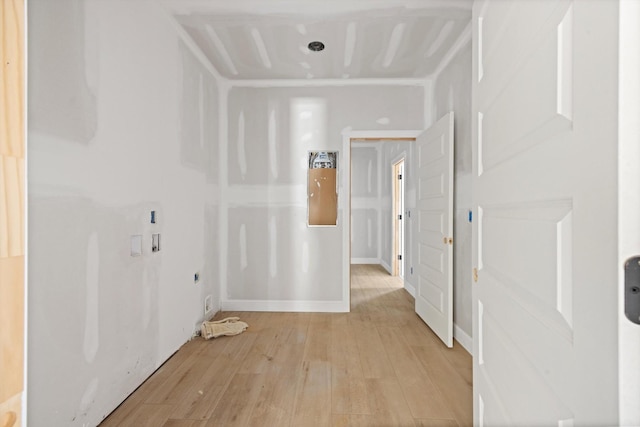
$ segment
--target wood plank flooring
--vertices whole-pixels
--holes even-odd
[[[391,276],[378,265],[352,265],[351,313],[286,313],[230,312],[217,313],[216,319],[236,315],[251,326],[247,331],[235,337],[223,337],[207,341],[197,338],[187,343],[100,425],[104,427],[119,426],[190,427],[221,426],[391,426],[459,427],[472,425],[472,357],[456,342],[453,349],[447,349],[414,312],[414,300],[403,288],[400,280]]]

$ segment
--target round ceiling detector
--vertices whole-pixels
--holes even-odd
[[[322,42],[318,41],[313,41],[308,44],[308,49],[314,52],[318,52],[324,50],[325,46]]]

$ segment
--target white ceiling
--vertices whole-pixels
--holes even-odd
[[[447,53],[464,32],[470,21],[472,0],[216,0],[165,0],[166,4],[177,21],[204,53],[221,76],[233,80],[395,78],[426,78],[434,72]],[[307,47],[308,43],[317,39],[327,46],[323,52],[310,52]]]

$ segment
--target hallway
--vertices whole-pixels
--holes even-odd
[[[236,315],[251,326],[241,335],[205,341],[199,338],[187,343],[100,425],[102,426],[153,426],[176,427],[228,426],[466,426],[472,424],[472,385],[471,356],[456,342],[454,349],[447,349],[413,311],[414,300],[402,287],[402,283],[377,265],[353,265],[351,271],[351,313],[296,313],[232,312],[218,313],[216,319]]]

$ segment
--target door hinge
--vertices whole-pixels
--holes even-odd
[[[399,180],[402,180],[402,174],[399,174],[398,177]]]
[[[476,284],[478,281],[478,272],[477,268],[473,268],[473,279]]]
[[[399,259],[397,260],[402,260],[402,256],[400,253],[397,258]]]
[[[402,220],[402,214],[398,214],[398,220]]]

